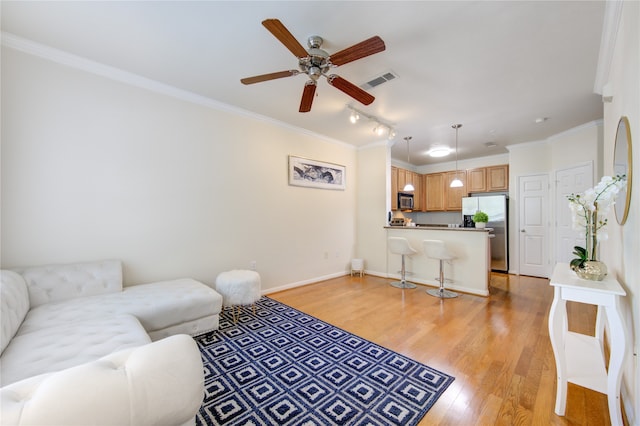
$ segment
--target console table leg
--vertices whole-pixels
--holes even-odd
[[[563,343],[567,327],[566,312],[566,301],[560,297],[560,290],[557,286],[554,291],[555,295],[550,309],[549,318],[549,330],[551,343],[556,361],[557,383],[555,413],[560,416],[564,416],[566,407],[567,387],[566,364],[564,344]]]
[[[606,313],[609,324],[609,329],[611,336],[611,344],[607,380],[607,384],[608,404],[612,426],[623,426],[619,395],[620,394],[622,366],[625,358],[626,348],[625,330],[619,311],[618,307],[607,307]],[[618,304],[617,298],[615,303]]]

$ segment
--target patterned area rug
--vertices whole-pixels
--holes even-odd
[[[205,371],[205,399],[195,422],[200,425],[416,425],[452,382],[454,378],[264,296],[257,302],[255,314],[245,307],[236,325],[231,321],[228,314],[220,321],[220,329],[196,338],[202,353]]]

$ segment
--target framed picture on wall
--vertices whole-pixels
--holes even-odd
[[[324,189],[339,190],[343,190],[346,188],[345,177],[345,166],[314,160],[298,157],[290,155],[288,163],[289,177],[289,185]]]

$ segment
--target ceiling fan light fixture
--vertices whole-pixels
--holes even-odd
[[[350,121],[353,125],[354,124],[359,121],[360,117],[360,116],[356,111],[352,111],[350,115]]]

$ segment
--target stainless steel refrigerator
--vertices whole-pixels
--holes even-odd
[[[489,217],[489,221],[486,226],[494,229],[489,233],[491,252],[491,269],[495,271],[508,272],[508,196],[503,194],[499,195],[487,194],[479,194],[469,197],[462,198],[462,216],[464,227],[472,227],[474,225],[470,218],[479,210],[485,212]]]

